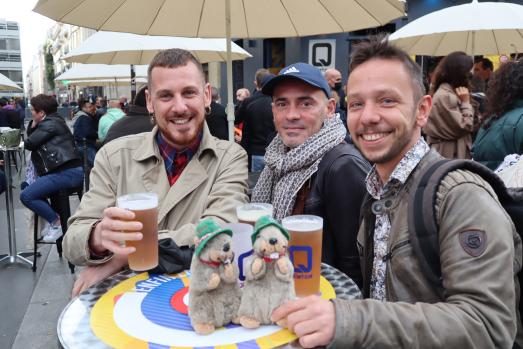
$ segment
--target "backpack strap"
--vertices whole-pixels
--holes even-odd
[[[418,181],[414,183],[414,187],[409,196],[408,215],[409,237],[415,254],[418,259],[422,273],[442,297],[443,287],[441,277],[441,269],[439,245],[439,226],[435,210],[436,199],[439,186],[448,173],[459,169],[471,171],[481,176],[485,181],[489,183],[496,193],[502,205],[514,199],[508,193],[503,181],[488,168],[475,161],[458,159],[452,160],[444,159],[426,167],[420,174]]]

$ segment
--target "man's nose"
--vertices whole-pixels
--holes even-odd
[[[171,106],[171,111],[180,114],[184,113],[187,109],[187,106],[184,98],[180,95],[177,95],[173,97],[173,98]]]
[[[375,123],[379,122],[380,118],[379,114],[378,109],[374,103],[365,103],[365,104],[362,110],[360,118],[361,123],[368,124]]]
[[[290,105],[288,108],[288,111],[286,117],[287,119],[292,120],[300,119],[300,113],[298,107],[294,105]]]

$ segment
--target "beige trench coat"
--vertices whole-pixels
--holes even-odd
[[[69,227],[64,239],[64,254],[71,263],[78,265],[92,265],[106,262],[110,257],[100,260],[91,259],[88,247],[88,240],[94,224],[99,221],[105,208],[115,206],[117,197],[128,193],[145,192],[156,192],[159,197],[159,238],[171,237],[179,245],[192,245],[193,241],[195,226],[201,219],[211,217],[220,222],[236,222],[235,209],[237,205],[247,202],[247,155],[241,147],[233,142],[219,140],[212,136],[205,123],[202,140],[199,148],[175,184],[170,187],[163,161],[154,137],[158,131],[157,126],[150,132],[120,138],[109,143],[99,150],[90,177],[90,190],[85,193],[77,210],[68,223]]]
[[[440,85],[433,97],[433,104],[427,124],[423,129],[427,137],[427,143],[444,157],[450,158],[471,159],[472,134],[474,125],[474,107],[469,103],[462,103],[450,85],[446,83]]]

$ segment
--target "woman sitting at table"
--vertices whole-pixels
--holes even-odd
[[[63,235],[59,216],[52,208],[47,200],[48,197],[56,193],[61,189],[66,189],[81,186],[83,181],[83,172],[80,159],[75,151],[73,135],[63,119],[57,112],[58,105],[54,97],[41,94],[31,99],[31,107],[32,119],[27,129],[27,138],[25,142],[25,148],[31,151],[31,159],[39,176],[34,183],[25,188],[21,193],[20,198],[24,205],[49,222],[49,226],[43,232],[43,242],[53,242]]]

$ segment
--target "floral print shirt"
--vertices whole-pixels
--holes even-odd
[[[387,197],[392,197],[396,195],[404,184],[411,173],[425,155],[429,152],[430,148],[424,140],[420,138],[413,148],[408,151],[395,168],[386,183],[382,185],[381,180],[374,166],[367,176],[366,181],[366,188],[370,195],[377,200],[380,200]],[[390,219],[387,211],[382,214],[377,214],[376,217],[374,235],[374,249],[373,264],[370,288],[370,297],[378,300],[385,301],[387,296],[385,284],[386,280],[386,256],[388,252],[388,244],[391,226]]]

